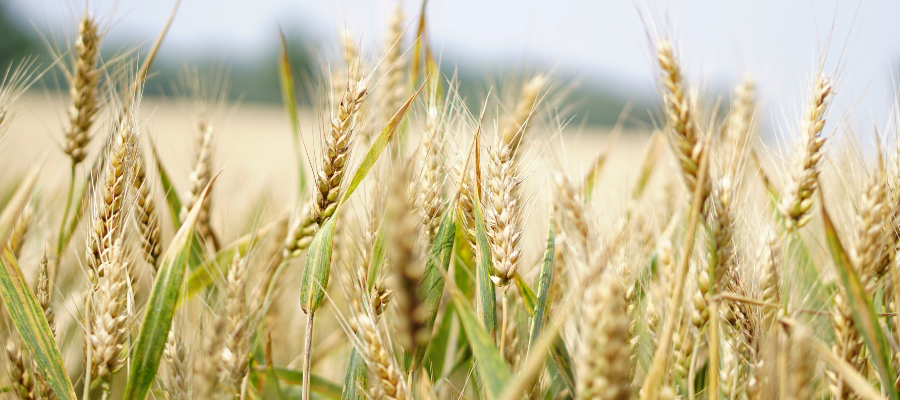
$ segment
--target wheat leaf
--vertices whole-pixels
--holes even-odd
[[[60,353],[42,309],[25,281],[21,271],[14,256],[7,246],[3,246],[2,255],[0,259],[0,295],[14,325],[41,373],[59,399],[66,400],[76,400],[75,392],[66,372]],[[8,204],[4,213],[10,208]]]

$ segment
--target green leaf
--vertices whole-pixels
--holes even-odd
[[[535,344],[540,334],[545,319],[549,301],[549,294],[554,271],[555,249],[555,223],[551,221],[548,230],[547,242],[539,277],[537,299],[534,309],[529,339],[529,349]]]
[[[310,375],[310,387],[311,391],[319,394],[331,399],[340,399],[343,388],[338,384],[320,376],[314,375]],[[303,381],[303,373],[296,370],[277,366],[273,369],[279,380],[291,385],[302,385]]]
[[[151,149],[154,155],[159,177],[165,196],[173,226],[177,228],[181,226],[180,216],[180,212],[183,206],[182,203],[167,171],[163,165],[154,143],[151,140]]]
[[[887,341],[876,317],[872,302],[860,280],[847,255],[825,206],[824,197],[820,197],[826,237],[831,254],[851,310],[854,321],[867,346],[870,356],[869,356],[880,376],[883,390],[885,390],[891,399],[898,400],[898,395],[893,384],[895,376],[891,370],[891,355]]]
[[[496,301],[495,286],[491,280],[492,263],[491,258],[491,253],[487,238],[480,200],[476,200],[474,208],[474,214],[477,248],[476,283],[477,289],[476,293],[477,311],[483,326],[491,337],[494,337],[496,333]]]
[[[554,366],[571,393],[575,393],[574,369],[572,359],[565,344],[561,338],[557,338],[550,350],[551,352],[551,357]],[[534,293],[524,280],[517,273],[514,280],[518,288],[524,304],[529,315],[534,316],[534,311],[537,303],[537,299]]]
[[[315,235],[309,247],[302,279],[300,295],[301,307],[306,314],[313,313],[321,306],[327,288],[329,277],[336,217],[340,206],[333,216],[327,220]]]
[[[14,256],[7,246],[3,246],[2,255],[0,259],[0,297],[5,305],[11,319],[37,367],[59,399],[64,400],[76,400],[75,392],[66,372],[60,353],[41,308],[26,282]],[[9,210],[10,206],[6,206],[4,214]]]
[[[501,394],[506,383],[510,378],[510,370],[495,345],[493,340],[481,326],[463,294],[456,287],[451,287],[451,295],[462,326],[469,340],[469,344],[476,359],[476,366],[479,377],[492,398],[498,398]]]
[[[352,348],[350,356],[350,360],[345,374],[343,390],[339,397],[342,400],[361,400],[366,399],[365,389],[367,386],[368,376],[366,363],[355,348]],[[300,381],[302,385],[302,373],[301,373]],[[313,377],[311,375],[311,386]]]
[[[283,102],[291,121],[292,136],[297,164],[299,184],[298,190],[301,195],[306,188],[306,181],[303,154],[301,150],[299,124],[299,118],[295,83],[292,69],[288,53],[288,48],[285,36],[283,31],[279,30],[281,42],[281,50],[279,55],[278,70]]]
[[[13,195],[0,214],[0,246],[5,246],[17,219],[27,204],[38,177],[40,169],[39,166],[34,166],[21,182]]]
[[[380,155],[392,138],[409,107],[425,86],[425,82],[420,87],[394,115],[383,129],[376,140],[372,143],[369,149],[357,168],[351,181],[340,202],[341,205],[349,198],[374,166]]]
[[[147,310],[142,323],[132,356],[131,365],[123,399],[132,400],[141,400],[145,398],[156,375],[178,301],[191,251],[194,234],[194,227],[202,207],[194,207],[175,235],[160,263],[160,267],[156,276],[146,308]],[[198,203],[205,199],[218,175],[215,175],[198,198]]]
[[[380,227],[376,235],[376,239],[372,253],[367,279],[367,288],[370,292],[373,288],[386,254],[386,230]],[[384,225],[383,219],[380,225]]]
[[[430,254],[426,262],[425,269],[417,289],[417,294],[423,305],[428,312],[425,324],[429,329],[433,328],[438,311],[445,282],[442,274],[447,273],[452,256],[456,230],[455,217],[452,206],[443,218],[431,248]],[[417,347],[412,370],[418,370],[424,357],[428,344]]]

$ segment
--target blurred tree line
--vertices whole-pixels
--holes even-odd
[[[628,99],[634,101],[630,121],[642,124],[650,122],[647,110],[652,104],[651,97],[624,93],[622,89],[615,89],[596,80],[590,81],[557,75],[556,89],[562,89],[566,94],[562,102],[556,103],[563,117],[575,115],[572,124],[609,125],[615,124]],[[202,59],[188,60],[191,68],[204,73],[225,66],[228,70],[230,95],[245,102],[281,102],[277,65],[278,47],[273,45],[270,54],[257,60],[228,59],[220,60]],[[39,36],[27,22],[17,18],[5,1],[0,0],[0,68],[5,68],[30,55],[38,55],[37,63],[47,67],[52,58]],[[302,32],[293,32],[288,36],[289,53],[302,98],[315,105],[319,101],[314,96],[322,91],[321,78],[324,73],[317,49],[323,48],[323,43],[309,39],[316,36]],[[450,75],[455,67],[459,78],[459,93],[467,102],[471,110],[479,110],[481,100],[492,85],[496,95],[496,85],[518,69],[515,65],[489,67],[482,64],[469,62],[458,65],[444,64],[443,73]],[[155,63],[145,90],[146,95],[180,96],[177,82],[182,82],[186,67],[182,63],[161,56]],[[63,75],[54,71],[44,76],[43,87],[52,90],[67,87]],[[101,56],[106,59],[116,56],[116,52],[128,46],[124,43],[112,43],[109,38]],[[273,28],[273,44],[277,43],[277,37]]]

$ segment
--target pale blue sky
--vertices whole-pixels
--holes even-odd
[[[894,94],[890,71],[900,65],[900,24],[896,23],[900,2],[884,0],[857,1],[731,0],[617,0],[613,1],[559,0],[431,0],[427,8],[432,43],[454,57],[493,62],[535,58],[577,73],[645,93],[653,86],[650,49],[640,13],[653,20],[661,29],[675,33],[689,80],[716,87],[729,86],[747,72],[756,78],[766,110],[762,117],[782,127],[785,114],[793,120],[810,74],[830,33],[832,38],[825,66],[830,70],[840,61],[844,67],[838,83],[839,96],[834,111],[838,116],[855,105],[857,109],[850,125],[864,132],[870,132],[873,119],[884,126]],[[396,2],[392,0],[341,0],[332,2],[317,0],[184,0],[163,49],[165,56],[189,60],[193,55],[263,57],[275,44],[277,23],[288,29],[296,26],[326,38],[334,36],[340,27],[349,26],[365,44],[380,43],[387,15]],[[112,3],[118,3],[109,35],[150,40],[160,28],[175,0],[92,0],[89,8],[106,13]],[[32,19],[38,27],[71,25],[73,10],[81,9],[81,0],[8,0],[23,18]],[[410,22],[418,14],[419,1],[403,1]],[[839,58],[843,48],[849,49]]]

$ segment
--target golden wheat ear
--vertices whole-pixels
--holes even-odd
[[[78,24],[77,35],[73,42],[73,57],[71,69],[68,73],[70,95],[72,104],[69,109],[69,127],[65,132],[64,151],[71,159],[74,166],[86,159],[86,148],[91,138],[90,131],[101,104],[99,83],[102,72],[98,67],[99,52],[103,37],[95,19],[86,13]]]
[[[788,178],[784,185],[781,200],[778,205],[778,210],[784,219],[786,228],[791,231],[804,226],[811,217],[810,211],[814,201],[819,179],[819,162],[824,153],[823,149],[826,139],[822,134],[826,120],[828,108],[831,100],[833,87],[830,79],[820,72],[814,78],[812,88],[800,122],[798,135]]]

